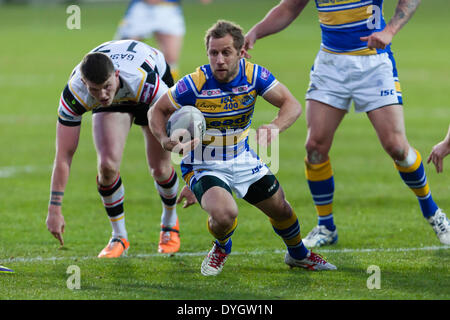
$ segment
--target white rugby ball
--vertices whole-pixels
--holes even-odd
[[[167,135],[171,137],[174,135],[183,142],[186,142],[195,138],[202,139],[205,133],[206,129],[206,122],[204,117],[202,113],[196,108],[192,106],[186,105],[179,109],[174,112],[170,117],[167,123],[166,128]],[[186,130],[188,133],[187,135]]]

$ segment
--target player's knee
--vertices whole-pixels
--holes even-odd
[[[150,172],[152,176],[156,181],[167,180],[170,176],[172,173],[173,169],[171,165],[167,165],[161,164],[160,165],[151,167]]]
[[[114,182],[114,181],[117,177],[119,173],[119,169],[118,168],[114,163],[106,161],[101,161],[98,167],[98,176],[99,182],[103,185],[108,185]]]
[[[393,160],[398,161],[404,161],[408,154],[408,147],[404,147],[396,143],[390,143],[384,146],[386,151]]]
[[[308,161],[312,163],[321,163],[327,159],[327,155],[328,151],[324,144],[323,144],[316,140],[308,139],[305,145],[305,147],[307,154]]]
[[[293,212],[292,208],[288,202],[284,199],[280,202],[280,203],[276,209],[272,214],[272,218],[279,221],[283,221],[288,219],[292,217]]]
[[[210,217],[211,217],[210,221],[212,225],[219,229],[229,229],[233,224],[236,218],[237,218],[238,212],[237,208],[229,207],[223,207],[221,208],[216,208],[210,212]]]

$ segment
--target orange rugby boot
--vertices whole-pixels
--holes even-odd
[[[178,219],[177,217],[176,225],[173,227],[167,227],[163,225],[161,225],[160,239],[158,247],[158,252],[161,253],[175,253],[179,251],[180,246],[179,225]]]
[[[98,258],[116,258],[126,254],[130,244],[129,243],[125,238],[120,239],[118,238],[111,238],[111,239],[106,247],[99,253]]]

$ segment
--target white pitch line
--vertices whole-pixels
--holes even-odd
[[[433,251],[450,249],[449,245],[444,245],[442,246],[431,246],[411,248],[357,248],[353,249],[349,248],[337,249],[316,249],[316,252],[321,253],[361,253],[384,252],[399,252],[422,251]],[[51,262],[67,260],[85,260],[94,259],[98,258],[94,256],[74,257],[32,257],[28,258],[24,257],[18,257],[7,259],[0,259],[0,263],[8,263],[21,262],[25,263],[42,262]],[[281,254],[287,252],[284,250],[275,250],[271,251],[267,250],[257,250],[252,252],[232,252],[231,255],[254,255],[277,254]],[[171,255],[156,253],[150,254],[129,254],[127,258],[143,258],[166,257],[170,257]],[[203,252],[180,252],[175,254],[175,256],[183,257],[190,256],[196,257],[199,256],[206,256],[207,251]]]
[[[19,174],[23,174],[23,173],[27,174],[45,170],[51,170],[52,166],[40,166],[26,165],[24,166],[12,166],[0,167],[0,178],[10,178]]]

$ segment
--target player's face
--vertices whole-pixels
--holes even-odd
[[[243,56],[243,50],[238,51],[233,45],[233,37],[229,34],[222,38],[210,38],[209,42],[209,46],[207,53],[212,71],[213,74],[216,80],[223,83],[230,82],[235,78],[239,71],[239,61]]]
[[[82,79],[87,88],[91,96],[100,104],[105,107],[111,105],[118,90],[120,85],[119,75],[119,71],[117,70],[111,74],[111,75],[105,82],[101,84],[97,84],[90,81],[86,79]]]

